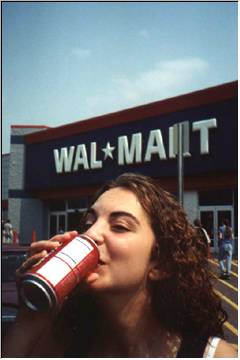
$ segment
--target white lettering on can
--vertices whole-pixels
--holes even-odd
[[[81,238],[77,237],[68,244],[57,254],[42,266],[36,273],[41,275],[51,283],[51,284],[55,286],[66,276],[71,272],[74,267],[78,264],[93,250],[93,246],[88,242]]]

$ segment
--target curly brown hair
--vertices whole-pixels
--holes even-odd
[[[157,251],[152,255],[158,257],[158,265],[162,272],[163,276],[160,281],[156,281],[149,283],[149,289],[151,293],[152,305],[154,312],[164,326],[170,330],[176,331],[182,335],[195,332],[202,336],[217,336],[224,337],[223,330],[223,323],[227,320],[227,315],[222,307],[220,298],[214,292],[212,282],[213,281],[206,256],[206,252],[201,251],[204,246],[203,241],[194,227],[189,222],[183,209],[173,195],[162,189],[157,181],[147,176],[133,173],[124,173],[115,179],[110,181],[99,190],[93,199],[91,205],[106,191],[113,188],[119,187],[127,189],[133,192],[137,197],[148,217],[157,241]]]
[[[159,281],[152,281],[148,284],[151,297],[152,310],[163,327],[184,336],[195,333],[201,337],[218,336],[224,338],[223,325],[227,318],[227,314],[222,307],[220,299],[213,291],[212,278],[205,253],[202,251],[203,241],[194,227],[188,221],[185,212],[173,195],[162,189],[157,181],[143,175],[132,173],[124,173],[115,179],[108,182],[94,195],[89,207],[106,191],[118,187],[129,190],[135,194],[147,215],[155,236],[157,245],[153,250],[152,256],[158,260],[158,265],[163,275]],[[66,325],[77,329],[78,335],[83,327],[83,323],[88,324],[89,336],[94,332],[93,328],[97,326],[96,318],[100,315],[93,300],[78,292],[65,304],[58,320],[63,319],[62,328],[66,329]],[[82,221],[83,228],[85,220],[83,216]],[[83,336],[87,337],[85,328]],[[61,325],[61,320],[56,322]]]

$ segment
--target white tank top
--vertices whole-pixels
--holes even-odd
[[[206,358],[213,358],[215,354],[216,349],[219,343],[219,342],[221,339],[217,337],[211,337],[209,340],[205,350],[204,355],[203,357]]]

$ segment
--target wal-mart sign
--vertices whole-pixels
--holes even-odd
[[[99,128],[81,132],[81,122],[76,123],[76,131],[70,135],[60,137],[26,145],[25,181],[26,190],[35,191],[35,190],[72,188],[88,184],[99,184],[124,172],[139,172],[157,178],[178,176],[176,150],[174,146],[174,125],[188,121],[189,147],[185,152],[184,171],[185,176],[198,176],[210,173],[216,174],[225,172],[226,176],[236,170],[238,165],[237,156],[237,107],[235,99],[221,103],[201,106],[197,108],[190,108],[183,111],[156,116],[120,124],[113,124],[104,128],[99,123]]]
[[[118,136],[114,142],[117,146],[112,146],[109,140],[104,147],[100,147],[101,152],[99,152],[99,144],[93,140],[90,144],[80,144],[62,147],[53,149],[53,155],[56,174],[93,170],[96,169],[102,169],[104,161],[109,158],[117,162],[118,166],[146,163],[151,162],[154,154],[160,160],[174,159],[176,156],[176,152],[174,144],[174,127],[170,126],[168,130],[168,152],[164,142],[162,132],[160,128],[150,130],[148,134],[146,144],[143,144],[143,137],[141,132],[134,133],[129,136],[125,135]],[[192,122],[192,132],[199,132],[200,138],[200,142],[199,151],[201,155],[209,154],[209,131],[212,129],[217,128],[217,118],[213,118],[200,121]],[[186,157],[191,157],[191,152],[187,152],[183,155]],[[99,158],[97,155],[99,153]]]

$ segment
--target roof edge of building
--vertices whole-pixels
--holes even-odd
[[[19,125],[11,125],[11,128],[36,128],[43,129],[41,128],[46,129],[51,129],[51,127],[44,125],[21,125],[17,124]]]
[[[151,117],[157,116],[184,110],[188,108],[193,108],[222,101],[228,100],[237,96],[238,88],[238,80],[232,82],[226,83],[181,95],[153,102],[135,107],[122,110],[115,112],[102,115],[53,128],[46,129],[46,131],[25,135],[25,140],[26,144],[39,143],[54,139],[66,137],[78,133],[109,127],[134,121],[141,120]]]

